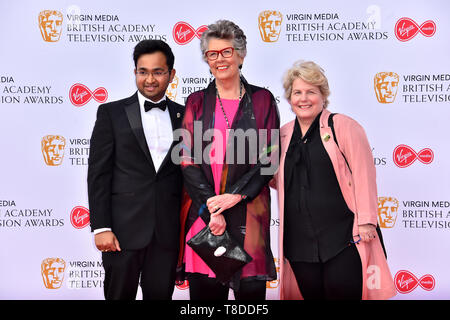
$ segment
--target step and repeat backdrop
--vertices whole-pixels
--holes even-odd
[[[175,55],[176,76],[166,94],[183,105],[189,94],[206,86],[210,80],[209,70],[200,53],[199,37],[205,26],[220,19],[231,19],[244,30],[248,41],[248,54],[244,62],[243,73],[249,82],[269,89],[277,99],[282,125],[295,117],[283,96],[282,75],[297,59],[312,60],[322,66],[329,80],[331,92],[329,110],[349,115],[363,125],[370,141],[376,166],[379,201],[379,221],[385,240],[390,268],[398,293],[393,299],[450,299],[450,178],[448,130],[450,119],[450,4],[445,0],[375,1],[268,1],[246,2],[235,0],[211,3],[203,1],[66,1],[19,1],[0,1],[0,151],[0,299],[103,299],[103,270],[100,253],[95,247],[90,229],[86,181],[90,139],[99,104],[127,97],[136,92],[132,56],[133,47],[142,39],[162,39],[172,47]],[[275,191],[272,192],[271,246],[276,258],[279,222]],[[278,280],[267,283],[267,299],[278,299]],[[188,282],[176,287],[173,299],[188,299]]]

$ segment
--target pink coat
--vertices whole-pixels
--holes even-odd
[[[340,113],[333,117],[334,126],[339,146],[346,157],[352,170],[351,174],[346,163],[333,138],[332,132],[328,124],[329,111],[323,110],[320,120],[320,135],[324,146],[331,160],[344,198],[350,210],[355,213],[353,232],[354,236],[358,234],[358,225],[370,223],[376,225],[378,204],[377,198],[376,173],[371,150],[364,129],[354,120]],[[380,242],[378,238],[367,243],[362,241],[356,245],[362,261],[363,277],[363,283],[362,300],[370,299],[375,300],[388,299],[396,294],[394,283]],[[279,250],[280,272],[280,299],[285,300],[303,299],[289,263],[283,256],[284,204],[284,169],[285,155],[290,142],[294,127],[294,120],[282,126],[280,134],[281,138],[281,156],[279,168],[270,186],[277,188],[278,192],[279,223]]]

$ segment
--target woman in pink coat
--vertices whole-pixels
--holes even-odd
[[[328,106],[329,86],[323,71],[315,62],[298,62],[286,73],[284,81],[285,96],[297,118],[281,127],[281,159],[279,168],[272,185],[278,189],[280,227],[279,246],[280,268],[280,299],[387,299],[395,295],[395,288],[377,229],[377,198],[376,175],[371,149],[363,128],[354,120],[338,113],[333,118],[334,132],[330,126]]]

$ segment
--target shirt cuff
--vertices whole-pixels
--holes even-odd
[[[109,231],[111,231],[111,228],[99,228],[101,229],[96,229],[93,231],[94,235],[104,232]]]

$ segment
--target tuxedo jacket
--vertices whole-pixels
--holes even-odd
[[[178,250],[179,242],[179,232],[180,224],[179,219],[182,185],[182,177],[180,166],[174,164],[171,160],[171,152],[176,142],[173,142],[158,171],[156,172],[143,130],[137,92],[132,97],[100,105],[97,112],[97,117],[90,142],[90,151],[88,171],[88,191],[91,229],[110,228],[117,238],[122,249],[141,249],[148,245],[154,235],[159,243],[168,249]],[[180,127],[185,107],[167,99],[173,131]]]

